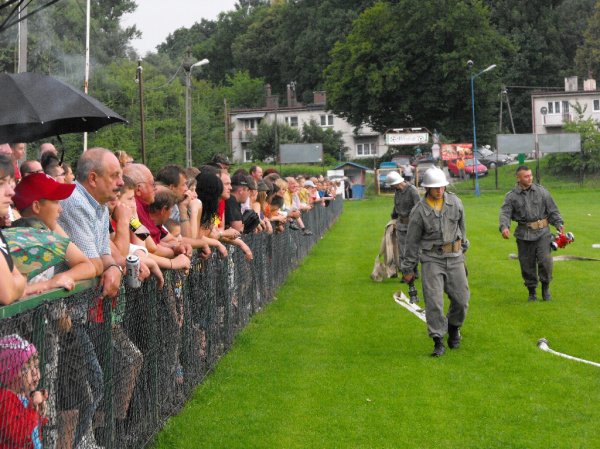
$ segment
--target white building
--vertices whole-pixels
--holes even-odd
[[[354,159],[380,157],[387,152],[388,148],[383,134],[379,134],[368,127],[361,127],[355,135],[354,127],[342,118],[337,116],[326,110],[326,93],[321,91],[314,93],[313,104],[304,105],[296,101],[293,86],[288,86],[287,101],[288,106],[278,106],[278,95],[271,95],[270,86],[267,86],[267,96],[266,107],[254,109],[232,109],[229,115],[231,126],[231,149],[233,159],[238,162],[247,162],[252,161],[252,155],[249,147],[252,137],[258,133],[258,125],[263,119],[272,124],[276,116],[278,123],[284,123],[301,131],[304,123],[309,123],[312,119],[323,128],[331,128],[335,131],[341,131],[345,145],[348,149],[345,155],[346,158]]]
[[[596,88],[596,81],[593,79],[586,79],[583,83],[583,90],[579,90],[578,81],[578,76],[565,78],[565,91],[536,93],[531,95],[532,109],[532,132],[538,134],[561,133],[564,125],[576,119],[577,114],[572,106],[579,104],[582,109],[584,119],[591,118],[600,121],[600,92]]]

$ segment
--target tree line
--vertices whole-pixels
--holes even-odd
[[[470,89],[470,76],[495,63],[497,68],[475,79],[478,141],[491,144],[497,132],[507,132],[507,117],[499,130],[500,90],[507,88],[517,133],[531,132],[530,92],[547,88],[562,89],[564,76],[594,77],[600,73],[600,5],[596,0],[395,0],[385,1],[363,0],[239,0],[233,10],[221,13],[216,20],[199,19],[192,27],[176,29],[153,52],[143,58],[147,148],[152,167],[168,161],[183,163],[185,126],[183,62],[189,47],[194,60],[208,58],[211,63],[193,72],[193,160],[201,164],[217,152],[228,152],[225,109],[263,106],[266,82],[283,98],[287,84],[295,81],[299,101],[309,103],[314,90],[327,90],[328,108],[354,125],[369,124],[378,131],[399,127],[423,126],[439,132],[446,141],[470,141],[472,135]],[[92,0],[92,71],[89,92],[128,119],[130,125],[112,127],[90,136],[91,144],[126,150],[139,158],[139,102],[135,77],[138,57],[130,44],[140,34],[135,26],[122,26],[123,15],[137,8],[134,0]],[[29,20],[29,70],[61,77],[75,86],[83,86],[84,13],[78,0],[63,0]],[[16,28],[0,35],[0,70],[7,72],[15,71]],[[294,141],[310,138],[331,138],[327,151],[332,159],[340,156],[340,141],[334,136],[317,136],[309,131],[288,137]],[[270,126],[264,125],[254,146],[257,157],[268,157]],[[69,154],[76,154],[82,143],[79,136],[64,136],[64,145]],[[278,130],[278,136],[287,136],[290,130]],[[468,59],[474,62],[471,73],[467,64]]]

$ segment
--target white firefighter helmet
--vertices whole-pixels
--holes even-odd
[[[389,185],[392,186],[399,184],[403,182],[404,182],[404,178],[398,173],[394,171],[392,171],[387,174],[385,182]]]
[[[443,171],[436,167],[432,167],[426,171],[423,177],[421,184],[422,187],[430,188],[443,187],[447,186],[449,184]]]

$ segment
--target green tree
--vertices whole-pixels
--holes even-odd
[[[509,40],[515,51],[505,55],[503,83],[507,85],[517,133],[529,132],[531,128],[531,92],[542,87],[550,87],[563,88],[563,77],[573,75],[576,49],[582,44],[586,18],[591,16],[595,0],[529,0],[525,2],[518,0],[487,0],[491,13],[491,21],[498,31]],[[582,75],[588,73],[579,71]]]
[[[474,60],[479,69],[501,61],[501,51],[508,48],[507,43],[489,24],[488,11],[480,1],[465,2],[457,0],[441,2],[422,2],[418,0],[402,0],[395,4],[380,2],[363,12],[353,25],[352,31],[343,42],[337,43],[332,52],[332,62],[327,68],[325,85],[328,97],[328,107],[355,126],[367,123],[380,132],[392,127],[425,126],[457,139],[469,139],[471,134],[469,76],[466,60]],[[500,68],[477,80],[478,128],[482,136],[490,136],[496,119],[497,79],[501,73]]]
[[[325,129],[318,125],[316,121],[312,120],[308,123],[304,123],[302,129],[302,141],[308,143],[323,143],[323,151],[325,155],[329,155],[334,160],[342,160],[348,150],[344,143],[342,131],[335,131],[329,127]]]
[[[600,172],[600,122],[591,118],[584,119],[584,113],[587,108],[578,103],[571,105],[577,116],[576,120],[565,125],[564,132],[577,133],[581,135],[581,153],[553,153],[548,156],[548,167],[551,172],[555,174],[572,174],[579,175],[582,181],[587,174],[596,174]]]
[[[254,77],[264,77],[273,87],[275,91],[285,91],[286,85],[292,81],[296,82],[297,92],[304,93],[323,88],[323,71],[330,61],[329,53],[335,43],[346,35],[350,31],[352,23],[366,6],[372,4],[373,0],[365,1],[349,0],[344,2],[337,0],[306,0],[295,2],[281,2],[268,8],[256,9],[252,22],[244,33],[238,35],[232,46],[232,54],[236,67],[247,69]]]
[[[586,25],[583,35],[583,44],[577,49],[576,60],[577,69],[579,74],[591,75],[596,77],[600,75],[600,2],[597,2],[594,8],[594,11]]]
[[[294,143],[300,143],[302,139],[299,131],[296,129],[281,123],[277,124],[273,124],[262,121],[259,125],[257,134],[250,143],[250,148],[252,152],[253,159],[263,161],[270,158],[276,160],[279,154],[278,146],[281,144]]]
[[[235,108],[254,108],[263,106],[265,103],[265,83],[263,79],[259,78],[252,78],[247,71],[239,71],[232,75],[227,75],[225,83],[221,90],[223,95],[229,102],[229,106]]]

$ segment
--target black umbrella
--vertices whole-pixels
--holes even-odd
[[[51,76],[32,73],[23,73],[19,74],[0,74],[0,142],[30,142],[48,137],[70,133],[93,132],[104,126],[114,123],[128,123],[125,119],[92,97]]]

